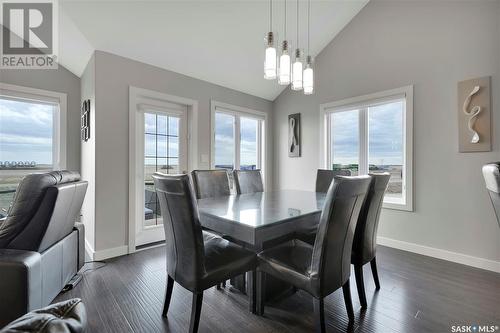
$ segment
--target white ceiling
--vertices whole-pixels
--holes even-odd
[[[94,49],[116,54],[273,101],[285,87],[278,85],[276,81],[263,80],[263,63],[264,37],[269,28],[269,1],[232,0],[220,1],[212,0],[172,1],[61,1],[60,22],[60,63],[78,76],[82,73]],[[369,0],[329,1],[311,0],[311,55],[316,56],[365,5]],[[284,0],[274,0],[273,30],[278,32],[279,41],[283,39]],[[288,37],[296,47],[296,0],[287,2]],[[299,46],[306,49],[307,0],[300,0]]]

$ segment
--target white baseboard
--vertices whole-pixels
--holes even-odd
[[[402,250],[436,258],[470,266],[495,272],[500,273],[500,262],[492,260],[471,256],[460,253],[450,251],[426,246],[379,236],[377,239],[377,243],[381,245]]]
[[[98,261],[103,260],[128,254],[128,246],[126,245],[108,249],[96,251],[94,250],[87,240],[85,240],[85,248],[88,255],[92,261]]]

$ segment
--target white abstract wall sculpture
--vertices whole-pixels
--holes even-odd
[[[458,151],[462,153],[477,152],[488,152],[492,150],[492,123],[491,76],[485,76],[457,82],[457,99],[456,110],[458,117]]]
[[[472,107],[470,111],[468,110],[472,97],[480,91],[480,86],[475,86],[465,100],[463,106],[463,112],[469,117],[468,122],[468,130],[472,135],[470,143],[477,144],[480,140],[479,134],[474,130],[474,125],[478,115],[481,111],[481,107],[476,105],[477,106]]]

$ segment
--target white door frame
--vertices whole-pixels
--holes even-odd
[[[197,135],[198,131],[198,101],[186,98],[170,95],[155,91],[131,86],[129,86],[129,213],[128,222],[129,226],[128,231],[128,253],[132,253],[136,251],[136,236],[137,224],[142,222],[137,218],[144,214],[142,210],[138,212],[137,197],[138,191],[143,189],[139,189],[137,179],[143,177],[142,168],[138,168],[136,163],[139,156],[138,152],[143,150],[143,147],[138,148],[142,140],[138,140],[143,134],[143,128],[140,127],[142,113],[140,110],[141,105],[147,105],[149,106],[171,104],[183,105],[187,107],[187,148],[188,152],[187,161],[188,171],[192,170],[197,168],[198,164]]]

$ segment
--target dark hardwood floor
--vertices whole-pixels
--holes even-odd
[[[500,325],[500,274],[482,270],[380,246],[377,257],[381,287],[380,291],[376,292],[368,264],[364,268],[365,283],[368,306],[367,311],[361,311],[353,273],[351,277],[351,290],[355,312],[355,325],[349,328],[341,289],[329,296],[325,302],[327,330],[333,332],[380,332],[384,333],[399,332],[451,332],[451,325]],[[106,261],[106,265],[95,263],[86,265],[82,280],[76,288],[57,297],[55,302],[74,297],[82,298],[86,306],[90,326],[88,332],[186,332],[189,326],[191,294],[176,284],[174,288],[168,319],[161,316],[166,284],[164,246]],[[227,286],[225,290],[218,291],[214,288],[207,290],[204,295],[199,332],[310,332],[314,330],[312,297],[302,291],[267,306],[263,318],[248,313],[247,297]]]

